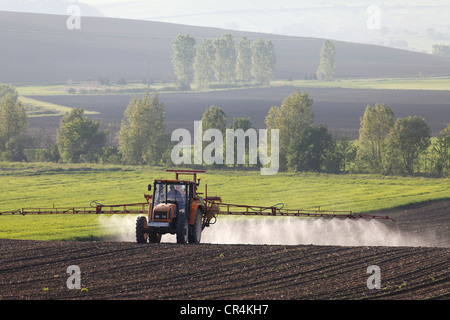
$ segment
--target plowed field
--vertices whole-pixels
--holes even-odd
[[[140,245],[128,242],[61,242],[14,240],[0,240],[0,299],[159,299],[163,300],[208,299],[251,299],[260,300],[313,299],[448,299],[450,295],[450,280],[448,273],[450,266],[450,249],[448,245],[448,233],[450,201],[440,201],[389,212],[404,231],[424,232],[433,227],[439,229],[439,247],[379,246],[264,245],[222,244],[179,245],[170,243]],[[70,275],[66,269],[73,265],[79,266],[81,273],[81,289],[68,289],[67,284]],[[380,288],[369,289],[367,283],[372,274],[367,269],[374,265],[379,267]]]

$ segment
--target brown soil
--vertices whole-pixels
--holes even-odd
[[[12,240],[0,240],[0,299],[130,299],[193,300],[206,299],[233,300],[237,299],[274,300],[299,299],[305,300],[356,299],[448,299],[450,295],[450,280],[448,273],[450,266],[450,249],[448,245],[448,233],[450,200],[433,202],[385,212],[397,220],[397,227],[425,234],[431,228],[436,228],[442,240],[437,243],[440,247],[354,247],[298,245],[287,246],[275,245],[220,245],[216,244],[182,245],[166,243],[159,245],[109,242],[59,242]],[[78,265],[81,271],[81,289],[68,289],[66,284],[69,277],[67,266]],[[367,273],[368,267],[373,265],[380,266],[381,289],[368,289],[367,281],[371,274]]]

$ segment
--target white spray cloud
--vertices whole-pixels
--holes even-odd
[[[107,240],[113,241],[126,242],[131,242],[136,241],[135,231],[136,223],[136,216],[128,215],[121,215],[105,216],[99,215],[99,223],[101,227],[106,233],[112,235],[107,237]]]
[[[257,217],[253,218],[243,217],[219,217],[217,224],[204,231],[202,235],[202,242],[211,243],[244,244],[268,244],[291,245],[329,245],[352,246],[423,246],[432,245],[429,236],[426,240],[416,236],[412,236],[391,228],[379,221],[375,220],[330,219],[326,218],[312,219],[306,219],[291,217]]]
[[[204,229],[202,233],[201,243],[226,244],[289,245],[328,245],[351,246],[410,246],[419,247],[434,246],[436,240],[433,234],[423,237],[411,235],[394,228],[390,228],[382,222],[376,220],[331,219],[326,218],[316,219],[307,219],[291,217],[235,217],[219,216],[216,224]],[[114,232],[114,237],[107,239],[112,241],[135,242],[135,232],[136,216],[99,216],[101,227]],[[176,243],[175,235],[165,234],[162,238],[162,242]]]

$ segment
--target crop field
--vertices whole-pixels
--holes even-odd
[[[450,198],[448,178],[395,177],[372,175],[342,175],[307,173],[278,173],[272,176],[262,176],[259,171],[232,171],[209,170],[201,176],[201,185],[208,184],[208,194],[221,196],[224,202],[266,206],[284,202],[286,208],[300,208],[307,209],[320,207],[326,210],[350,210],[361,213],[389,208],[436,199]],[[165,172],[164,168],[139,167],[89,164],[72,165],[32,163],[20,164],[1,162],[0,181],[3,189],[0,204],[1,211],[12,210],[24,207],[49,206],[88,206],[91,200],[95,200],[103,204],[144,202],[143,194],[147,192],[147,185],[157,178],[172,178],[173,174]]]
[[[0,240],[1,267],[0,299],[103,299],[190,300],[192,305],[196,305],[195,300],[261,300],[255,304],[262,304],[264,300],[276,300],[397,299],[448,299],[450,293],[448,271],[450,250],[446,248],[304,246],[269,246],[204,244],[181,247],[175,244],[141,245],[130,243],[90,242],[52,242],[17,240]],[[68,289],[66,283],[69,275],[65,271],[70,264],[79,266],[81,273],[81,289]],[[381,289],[368,289],[367,282],[370,275],[367,271],[372,264],[381,268]],[[167,310],[170,314],[179,314],[180,310],[172,307]],[[268,306],[270,312],[271,302],[267,301]]]
[[[314,88],[336,88],[359,89],[378,89],[407,90],[450,90],[450,77],[416,77],[414,78],[377,78],[355,79],[337,79],[333,81],[302,80],[286,81],[280,81],[279,85],[294,85],[299,87]]]
[[[263,176],[257,171],[230,171],[210,170],[201,175],[200,191],[206,183],[209,195],[221,196],[224,203],[245,204],[259,206],[270,206],[282,203],[285,209],[313,209],[353,211],[359,213],[369,213],[426,201],[450,198],[448,187],[450,181],[444,178],[440,179],[404,177],[388,177],[372,175],[338,175],[303,173],[299,174],[281,173],[271,176]],[[137,203],[146,202],[143,195],[147,192],[147,185],[160,178],[172,178],[173,174],[167,172],[162,168],[90,165],[34,164],[1,163],[0,179],[2,198],[0,202],[0,211],[13,211],[21,208],[88,207],[93,200],[106,205],[110,204]],[[106,230],[100,227],[100,223],[92,215],[80,216],[1,216],[2,222],[0,229],[0,238],[47,240],[99,239],[112,235],[115,230]]]
[[[283,100],[298,89],[307,91],[309,95],[314,101],[313,109],[316,123],[326,125],[331,132],[346,133],[356,140],[360,124],[360,120],[368,104],[385,103],[391,106],[396,117],[418,116],[424,118],[432,131],[432,135],[436,135],[450,123],[449,103],[450,99],[450,90],[414,90],[327,88],[311,88],[299,86],[284,86],[265,88],[249,88],[202,92],[176,92],[159,94],[160,100],[164,103],[166,111],[166,127],[169,132],[178,128],[184,128],[193,131],[194,121],[200,120],[203,114],[210,106],[215,105],[223,109],[227,113],[229,125],[235,117],[250,117],[255,128],[265,128],[265,118],[270,108],[275,105],[280,106]],[[81,108],[94,113],[88,116],[96,120],[102,120],[104,124],[120,124],[127,106],[132,98],[132,94],[118,94],[116,95],[32,95],[27,97],[36,100],[74,108]],[[59,120],[55,121],[55,117],[30,118],[30,128],[48,130],[53,136],[59,126]]]
[[[450,90],[450,77],[416,77],[414,78],[369,78],[347,79],[339,79],[332,81],[308,80],[276,80],[272,81],[271,85],[276,87],[283,86],[292,86],[310,88],[337,88],[360,89],[383,89],[406,90]],[[17,86],[18,93],[23,96],[35,96],[82,95],[91,94],[96,91],[100,94],[124,94],[128,93],[132,94],[137,91],[146,92],[147,90],[152,91],[164,92],[164,89],[171,88],[170,92],[177,88],[175,84],[161,83],[155,83],[148,85],[136,82],[132,82],[121,85],[117,84],[103,85],[95,83],[95,85],[88,82],[78,82],[80,83],[21,85]],[[196,90],[203,92],[229,90],[229,88],[217,89],[207,89],[204,88]],[[195,90],[196,86],[194,83],[191,87]],[[255,83],[253,86],[250,84],[247,86],[258,87]],[[76,89],[71,93],[69,89]],[[212,85],[216,84],[213,81]]]
[[[274,312],[271,300],[420,300],[424,299],[448,300],[450,293],[450,279],[448,272],[450,265],[449,200],[441,200],[381,211],[397,221],[389,227],[370,223],[360,225],[358,221],[348,221],[347,225],[331,221],[300,219],[296,222],[283,217],[273,218],[286,223],[271,224],[261,223],[252,228],[249,224],[250,218],[236,222],[223,241],[210,241],[212,233],[223,233],[223,226],[230,222],[221,220],[204,232],[205,243],[198,245],[182,245],[164,242],[160,244],[137,244],[132,241],[115,238],[80,237],[81,234],[92,234],[100,227],[104,218],[111,227],[111,217],[61,215],[57,216],[0,216],[2,237],[7,226],[17,228],[16,235],[22,232],[26,234],[25,240],[11,240],[13,233],[0,240],[0,299],[67,300],[149,299],[154,300],[190,300],[192,305],[205,300],[261,300]],[[363,227],[369,235],[385,239],[384,245],[365,244],[362,235],[354,236],[355,243],[343,244],[332,239],[337,235],[349,238],[360,232]],[[74,265],[80,267],[81,281],[79,289],[69,289],[67,268]],[[284,244],[277,242],[289,237],[291,232],[307,234],[308,242]],[[229,242],[238,234],[260,233],[260,242]],[[374,266],[379,267],[381,283],[377,289],[369,287],[371,274],[368,269]],[[394,238],[399,235],[399,229],[406,237],[403,245],[395,244]],[[72,234],[71,241],[54,241],[62,234]],[[34,240],[47,233],[46,241]],[[314,238],[321,238],[324,244],[314,243]],[[435,230],[439,240],[430,236]],[[120,216],[121,225],[128,218]],[[170,312],[179,313],[172,305]],[[300,227],[306,224],[309,230]]]

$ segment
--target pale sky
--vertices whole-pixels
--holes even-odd
[[[323,24],[324,20],[336,25],[328,27],[336,29],[353,21],[367,20],[371,14],[367,12],[368,7],[374,6],[379,8],[381,23],[389,23],[399,28],[403,26],[413,30],[415,26],[427,24],[431,27],[448,26],[450,22],[450,1],[445,0],[337,0],[224,0],[129,0],[78,0],[78,2],[85,3],[95,7],[106,16],[113,17],[154,20],[194,25],[235,28],[248,31],[266,31],[278,33],[291,29],[290,26],[311,24],[316,25]]]

